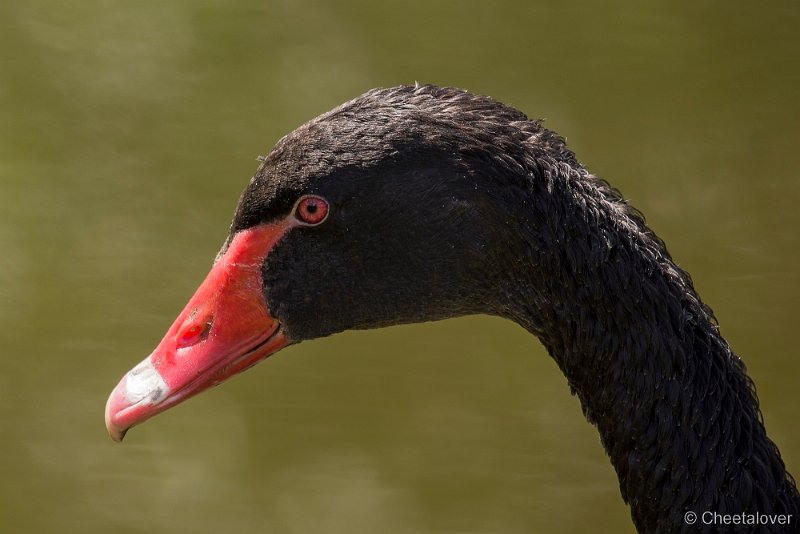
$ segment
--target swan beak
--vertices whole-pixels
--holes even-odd
[[[112,392],[105,407],[105,422],[110,437],[119,442],[131,427],[243,371],[289,344],[278,320],[270,314],[263,295],[262,265],[268,253],[290,227],[285,223],[258,226],[238,232],[231,240],[226,250],[217,260],[206,278],[153,352],[124,376]]]

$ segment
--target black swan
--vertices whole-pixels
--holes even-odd
[[[708,511],[735,517],[725,528],[772,531],[797,530],[800,496],[775,444],[766,435],[753,384],[743,364],[720,334],[712,310],[700,300],[689,276],[671,258],[664,245],[614,187],[584,169],[560,136],[513,108],[459,89],[419,85],[373,90],[318,117],[281,139],[262,161],[238,203],[228,236],[209,274],[153,353],[123,377],[107,401],[105,422],[112,437],[119,442],[130,427],[242,371],[285,346],[347,330],[433,320],[469,314],[492,314],[513,320],[538,337],[564,373],[585,414],[598,430],[637,528],[641,532],[695,531],[707,522],[687,514]]]

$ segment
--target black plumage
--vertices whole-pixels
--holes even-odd
[[[355,328],[366,328],[480,313],[509,317],[537,336],[563,371],[588,420],[596,425],[638,529],[643,532],[695,531],[683,521],[686,510],[728,513],[793,514],[794,528],[800,512],[800,497],[774,443],[766,435],[754,387],[741,361],[720,334],[713,311],[701,301],[688,274],[673,261],[664,244],[615,188],[583,168],[561,137],[507,105],[457,89],[420,85],[372,90],[307,123],[280,140],[264,160],[241,197],[230,233],[286,216],[298,196],[312,192],[330,201],[330,218],[319,227],[294,229],[277,244],[263,266],[265,300],[289,337],[296,342]]]

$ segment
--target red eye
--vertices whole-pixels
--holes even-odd
[[[323,222],[327,217],[329,210],[328,202],[324,198],[313,195],[307,195],[302,197],[298,202],[295,209],[295,217],[300,221],[308,225],[317,225]]]

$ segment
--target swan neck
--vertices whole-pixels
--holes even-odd
[[[501,311],[538,336],[564,373],[588,420],[597,427],[603,444],[618,475],[622,496],[630,505],[634,520],[640,531],[676,531],[686,528],[683,518],[686,511],[725,511],[729,513],[798,513],[800,497],[774,443],[766,435],[753,384],[742,361],[721,336],[712,311],[700,299],[688,274],[675,264],[661,241],[645,224],[640,214],[628,206],[614,189],[582,169],[567,168],[563,163],[544,163],[524,202],[534,212],[519,229],[528,263],[518,263],[511,271],[512,285],[524,288],[507,296]]]

